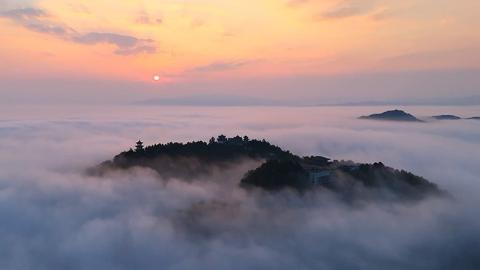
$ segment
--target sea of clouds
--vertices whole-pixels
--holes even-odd
[[[397,123],[357,120],[356,116],[383,111],[378,107],[265,108],[143,107],[121,107],[91,108],[3,108],[0,121],[0,269],[300,269],[480,269],[480,218],[478,214],[480,183],[480,120],[432,121],[425,123]],[[428,199],[418,203],[400,204],[386,202],[349,205],[339,202],[329,194],[309,194],[303,197],[288,191],[272,194],[245,191],[236,184],[244,173],[259,164],[252,161],[224,170],[218,170],[193,182],[187,182],[180,179],[161,179],[153,171],[139,168],[124,172],[113,172],[103,177],[88,176],[84,170],[132,146],[140,138],[147,144],[174,141],[206,140],[222,133],[232,136],[237,134],[266,139],[299,155],[319,155],[362,162],[381,161],[390,166],[411,171],[436,183],[451,194],[453,199]],[[445,113],[453,113],[465,116],[480,115],[479,107],[411,107],[406,109],[420,117]]]

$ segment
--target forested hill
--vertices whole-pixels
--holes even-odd
[[[305,165],[304,159],[299,162],[288,160],[271,160],[264,163],[259,167],[248,172],[241,181],[241,185],[246,188],[261,188],[265,190],[274,191],[288,188],[303,192],[319,187],[328,189],[348,200],[355,200],[359,199],[363,200],[384,198],[404,200],[416,200],[424,198],[431,195],[446,195],[437,186],[424,178],[403,170],[397,170],[386,166],[380,162],[369,164],[362,164],[340,161],[333,161],[323,166],[315,166],[314,170],[310,165]]]
[[[238,184],[247,189],[260,189],[270,191],[276,191],[286,189],[292,189],[302,192],[319,188],[324,188],[344,195],[348,198],[365,198],[366,194],[373,194],[378,197],[382,194],[388,194],[400,198],[419,199],[431,194],[442,194],[436,185],[421,177],[408,172],[387,167],[380,162],[372,164],[365,164],[348,161],[335,161],[321,156],[299,157],[264,140],[251,140],[247,137],[238,136],[230,138],[221,135],[216,138],[211,138],[209,142],[198,141],[194,142],[158,144],[144,147],[142,141],[137,142],[136,148],[121,153],[109,161],[104,162],[91,171],[96,174],[102,174],[111,170],[126,169],[134,167],[146,167],[154,170],[164,179],[176,178],[189,181],[211,173],[216,170],[224,171],[239,165],[248,160],[258,162],[251,171],[246,171],[242,179],[238,179]]]
[[[157,144],[144,147],[141,141],[137,142],[136,148],[121,153],[113,158],[113,160],[102,163],[98,169],[102,170],[114,168],[117,169],[127,169],[135,166],[148,167],[158,172],[160,175],[168,177],[185,177],[189,178],[197,176],[201,174],[209,173],[212,166],[222,167],[231,166],[246,159],[263,160],[279,159],[282,160],[297,160],[301,158],[264,140],[249,139],[247,136],[242,137],[236,136],[228,139],[225,135],[221,135],[216,138],[211,138],[209,142],[197,141],[185,143],[180,143],[174,142],[163,144]]]

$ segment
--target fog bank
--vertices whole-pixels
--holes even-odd
[[[165,108],[114,107],[110,108],[69,108],[61,111],[61,117],[57,108],[42,108],[34,115],[3,108],[0,121],[0,265],[2,269],[259,269],[477,269],[480,265],[480,220],[477,213],[477,195],[480,188],[480,121],[437,121],[426,123],[394,123],[358,120],[356,116],[383,111],[380,107],[276,108],[207,108],[173,107]],[[323,155],[338,159],[350,159],[360,162],[382,161],[390,166],[411,171],[438,184],[453,195],[454,200],[429,199],[415,204],[361,204],[353,207],[340,203],[327,193],[311,194],[301,198],[289,191],[273,194],[249,193],[235,185],[243,173],[256,165],[248,162],[227,170],[218,170],[198,181],[188,182],[177,179],[160,179],[152,170],[142,169],[111,173],[104,177],[87,176],[83,170],[133,146],[135,140],[142,139],[147,144],[172,141],[206,140],[221,133],[247,135],[253,138],[264,138],[299,155]],[[479,107],[410,107],[405,109],[420,116],[449,113],[471,116],[480,115]]]

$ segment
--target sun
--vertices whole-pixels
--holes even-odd
[[[160,76],[158,75],[154,75],[153,78],[154,81],[159,81],[160,80]]]

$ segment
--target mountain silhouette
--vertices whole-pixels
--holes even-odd
[[[461,120],[462,118],[458,116],[454,115],[450,115],[446,114],[447,115],[439,115],[433,116],[431,117],[437,120]]]
[[[272,192],[287,189],[295,190],[301,193],[321,189],[327,189],[350,200],[366,196],[362,190],[376,191],[368,193],[371,198],[373,194],[381,194],[403,199],[420,199],[432,194],[443,194],[436,185],[421,177],[408,172],[391,168],[380,162],[369,164],[334,160],[321,156],[300,157],[282,149],[264,140],[251,140],[246,136],[242,137],[236,136],[231,138],[221,135],[216,138],[212,137],[208,143],[201,141],[182,143],[157,144],[144,147],[143,142],[138,141],[133,149],[120,153],[111,160],[105,162],[89,170],[90,174],[103,175],[112,170],[126,170],[136,167],[144,167],[154,170],[163,179],[182,179],[186,181],[195,181],[202,175],[208,175],[216,171],[235,167],[247,160],[259,161],[260,166],[247,172],[238,182],[240,186],[248,190],[257,189]]]
[[[367,115],[369,116],[362,116],[358,118],[363,119],[376,120],[395,121],[418,122],[423,122],[414,116],[413,115],[401,110],[391,110],[382,113]]]

